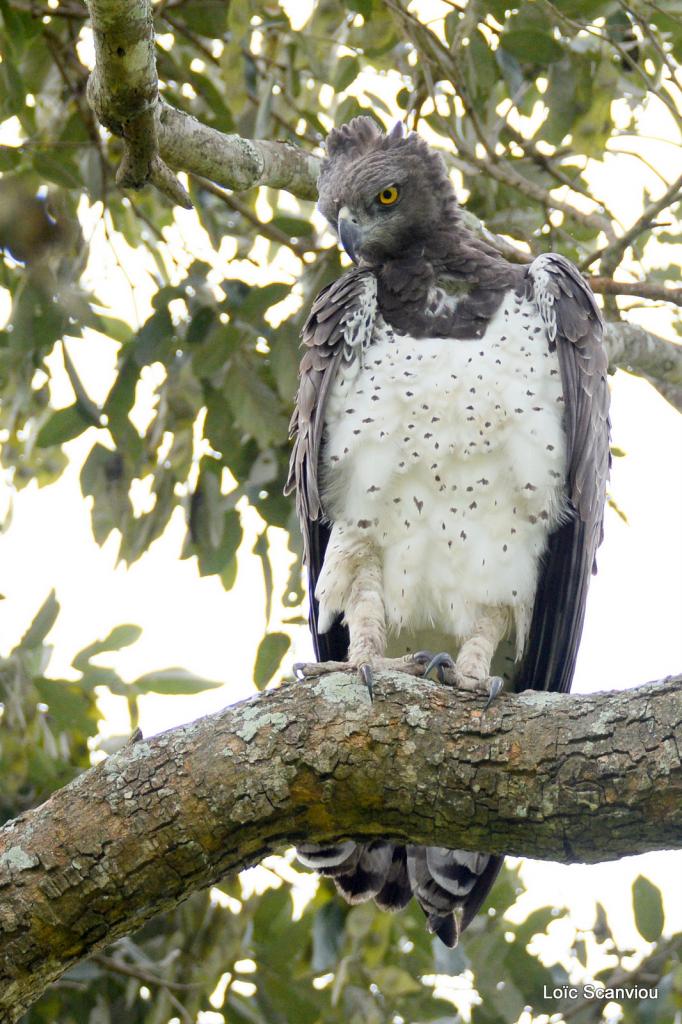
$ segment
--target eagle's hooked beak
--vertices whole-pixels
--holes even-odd
[[[342,246],[347,254],[354,263],[358,263],[358,257],[357,255],[363,239],[363,231],[357,220],[351,214],[347,206],[340,208],[337,224],[338,235]]]

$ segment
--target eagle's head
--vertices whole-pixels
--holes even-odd
[[[354,262],[373,264],[423,253],[433,239],[444,230],[451,231],[459,216],[454,192],[441,157],[413,132],[405,137],[400,123],[388,134],[383,133],[370,117],[357,117],[348,123],[332,130],[326,142],[327,157],[323,164],[319,180],[319,209],[337,232],[343,247]]]

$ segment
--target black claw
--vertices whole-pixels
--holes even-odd
[[[430,663],[434,656],[432,651],[424,650],[414,652],[411,656],[411,660],[416,664],[421,665],[426,665]]]
[[[484,710],[489,708],[492,703],[501,691],[503,689],[504,683],[503,679],[498,676],[490,678],[489,685],[489,695]]]
[[[366,663],[361,665],[359,669],[360,675],[367,687],[371,703],[373,701],[373,685],[374,679],[372,669],[369,664]]]
[[[451,656],[446,652],[442,652],[432,657],[424,672],[424,678],[428,677],[433,668],[437,668],[440,683],[445,683],[445,678],[443,668],[455,669],[455,664]]]

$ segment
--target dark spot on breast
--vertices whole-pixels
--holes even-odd
[[[379,491],[380,489],[378,486],[373,484],[367,489],[367,493],[373,493]]]
[[[477,483],[482,484],[480,485],[486,486],[489,484],[489,480],[483,477],[478,480]]]
[[[418,500],[416,496],[413,496],[413,500],[416,507],[420,515],[423,507],[423,502],[422,500]]]
[[[524,489],[527,490],[532,491],[536,491],[537,487],[530,482],[528,482],[524,485]]]
[[[467,539],[467,535],[463,529],[460,533],[460,537],[462,540],[466,540]]]
[[[357,521],[357,526],[362,529],[366,529],[372,526],[372,520],[362,519]]]
[[[474,501],[469,505],[469,509],[472,510],[476,509],[478,506],[476,501]]]
[[[366,424],[375,422],[373,418],[366,417],[361,421]]]

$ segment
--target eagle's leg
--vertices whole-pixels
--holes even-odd
[[[321,606],[328,596],[332,586],[343,580],[343,592],[332,594],[332,607],[342,607],[349,634],[348,662],[297,663],[294,667],[295,675],[302,677],[318,676],[337,671],[358,670],[372,696],[374,671],[395,670],[421,677],[431,657],[431,653],[419,652],[390,660],[384,656],[387,642],[387,632],[382,561],[380,551],[369,541],[355,537],[352,543],[330,544],[317,594]]]
[[[507,608],[500,606],[488,606],[478,619],[471,633],[462,644],[455,661],[446,653],[436,655],[431,661],[424,674],[429,673],[434,667],[438,669],[439,677],[442,681],[466,690],[482,691],[488,694],[489,702],[499,693],[503,685],[503,680],[499,677],[490,677],[490,666],[497,647],[509,629],[509,613]]]

